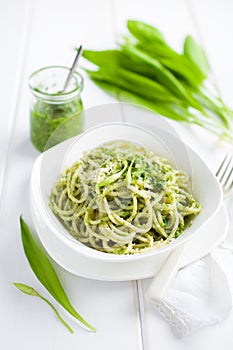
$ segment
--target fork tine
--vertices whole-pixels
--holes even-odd
[[[231,166],[231,170],[230,170],[228,175],[225,181],[225,186],[227,191],[230,191],[232,189],[233,185],[233,166],[232,162],[233,158],[231,155],[230,162]]]
[[[225,181],[225,183],[228,183],[229,179],[230,180],[233,173],[233,166],[227,177]]]
[[[222,187],[224,193],[226,194],[230,192],[230,191],[233,187],[233,157],[232,155],[228,153],[223,160],[221,164],[216,173],[216,175]]]
[[[221,182],[226,179],[225,178],[227,175],[228,177],[228,172],[230,168],[231,159],[232,159],[230,155],[228,154],[227,154],[224,159],[219,168],[216,174],[216,175],[219,179],[220,183]],[[225,180],[224,183],[226,182]]]
[[[225,163],[228,156],[228,155],[227,153],[221,164],[216,173],[217,178],[218,177]]]
[[[233,187],[233,179],[228,189],[228,191],[231,191]]]

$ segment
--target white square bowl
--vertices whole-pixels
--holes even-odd
[[[170,252],[181,244],[196,237],[201,228],[212,220],[222,205],[222,191],[216,178],[198,155],[190,148],[181,141],[179,137],[170,130],[166,130],[158,124],[158,118],[155,132],[152,133],[147,129],[132,124],[122,123],[108,123],[89,129],[81,135],[66,141],[50,149],[42,154],[36,159],[32,171],[30,189],[31,205],[34,222],[40,239],[51,257],[59,264],[72,273],[85,277],[103,280],[129,280],[145,278],[155,275],[159,270]],[[160,249],[155,249],[148,252],[127,256],[109,254],[97,251],[84,245],[73,238],[54,215],[48,205],[51,188],[66,167],[71,165],[80,158],[85,150],[94,148],[106,142],[120,139],[137,143],[157,154],[166,158],[179,169],[187,172],[191,176],[193,194],[202,206],[202,211],[193,221],[192,226],[186,229],[181,236],[168,245]],[[165,119],[160,117],[163,124]],[[201,237],[199,237],[201,246]]]

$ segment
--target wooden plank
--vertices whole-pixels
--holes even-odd
[[[111,18],[112,12],[110,4],[108,0],[102,0],[99,2],[94,2],[90,0],[80,3],[74,0],[50,1],[42,0],[36,2],[36,15],[33,22],[27,68],[27,77],[33,71],[44,66],[55,65],[60,65],[71,66],[75,55],[75,47],[79,47],[82,43],[83,48],[94,49],[106,48],[114,44],[114,35]],[[112,99],[93,84],[82,71],[85,77],[84,89],[82,95],[83,104],[85,109],[95,105],[112,102]],[[84,59],[80,58],[80,66],[84,65]]]
[[[12,137],[12,131],[14,127],[15,117],[17,106],[16,100],[17,100],[19,92],[19,87],[22,81],[22,73],[24,56],[27,50],[27,45],[28,29],[31,24],[31,18],[33,7],[28,0],[24,0],[20,2],[12,0],[8,2],[1,2],[0,7],[0,14],[1,18],[0,25],[0,38],[2,49],[0,71],[0,76],[2,77],[1,92],[1,117],[0,140],[0,192],[1,194],[4,181],[4,177],[7,165],[7,161],[10,141]],[[1,205],[2,197],[1,195],[0,202],[0,207]]]
[[[224,99],[230,106],[232,109],[233,105],[232,92],[233,68],[232,64],[233,58],[233,51],[231,45],[232,41],[233,25],[232,19],[233,9],[233,2],[228,0],[219,1],[217,0],[209,1],[193,0],[189,0],[191,10],[193,14],[193,18],[198,28],[202,42],[212,69],[214,78],[218,88]]]

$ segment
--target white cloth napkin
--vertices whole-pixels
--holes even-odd
[[[184,335],[189,334],[205,326],[215,324],[225,319],[231,312],[233,304],[233,256],[232,252],[223,248],[217,248],[204,258],[180,270],[177,275],[172,285],[162,300],[155,303],[154,305],[168,322]]]
[[[190,334],[205,326],[212,325],[222,321],[229,315],[233,307],[233,230],[231,228],[225,241],[218,247],[213,250],[210,254],[194,263],[180,270],[177,275],[171,286],[162,299],[154,304],[155,307],[172,326],[183,335]],[[230,228],[233,224],[233,201],[228,205],[230,220]]]

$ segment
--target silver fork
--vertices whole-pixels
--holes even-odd
[[[155,302],[161,299],[165,293],[171,282],[175,277],[179,269],[180,261],[183,257],[183,253],[185,250],[185,244],[184,244],[177,247],[169,256],[167,260],[161,270],[157,275],[152,281],[148,289],[147,293],[150,299]],[[229,193],[233,187],[233,155],[227,154],[220,165],[216,173],[216,176],[222,188],[225,197]]]
[[[222,188],[223,192],[225,196],[232,190],[233,186],[233,157],[232,155],[228,153],[223,160],[218,169],[216,173],[216,176],[218,179]]]

